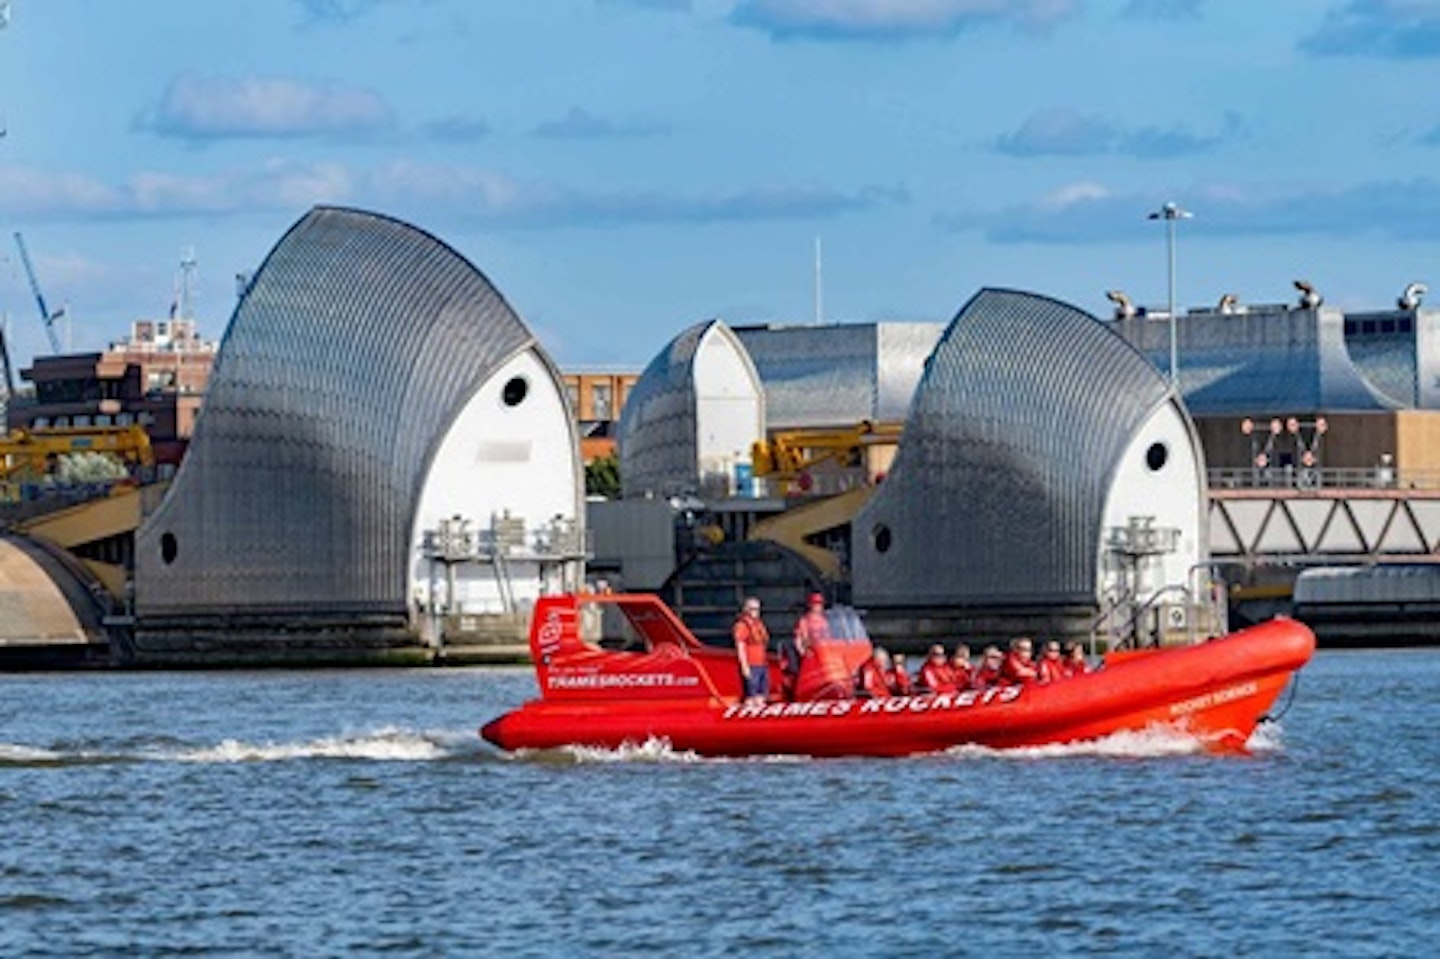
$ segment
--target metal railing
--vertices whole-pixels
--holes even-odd
[[[1207,480],[1211,490],[1276,489],[1315,490],[1320,489],[1352,490],[1357,489],[1396,490],[1440,490],[1440,469],[1403,469],[1395,467],[1379,467],[1361,468],[1284,466],[1260,469],[1254,467],[1212,468],[1207,471]]]

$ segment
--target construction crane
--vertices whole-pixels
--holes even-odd
[[[768,439],[755,442],[751,450],[754,475],[783,481],[795,479],[824,463],[832,463],[841,468],[862,467],[866,448],[873,446],[897,444],[902,431],[902,424],[863,421],[850,427],[801,429],[772,433]]]
[[[21,233],[17,231],[14,236],[28,281],[42,318],[52,353],[61,354],[61,346],[54,328],[55,321],[64,315],[65,311],[64,307],[52,313],[47,306]]]
[[[8,314],[0,320],[0,363],[3,363],[4,384],[4,392],[3,400],[7,402],[14,396],[15,390],[12,365],[9,353],[7,338]]]
[[[0,480],[8,480],[18,475],[40,476],[48,473],[55,457],[78,453],[100,453],[113,455],[124,463],[141,467],[153,466],[154,459],[150,438],[141,425],[115,426],[20,428],[0,436]]]

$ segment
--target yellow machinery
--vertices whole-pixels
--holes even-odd
[[[841,555],[821,542],[828,536],[841,535],[873,493],[876,476],[888,468],[902,432],[903,425],[863,421],[853,426],[829,429],[801,429],[777,432],[752,447],[752,474],[786,486],[787,492],[800,492],[809,500],[758,523],[748,535],[750,540],[769,540],[782,544],[810,561],[827,580],[838,581],[844,577]],[[842,480],[838,483],[822,481],[822,477]]]
[[[14,430],[0,440],[0,479],[43,476],[53,470],[54,459],[62,455],[91,452],[112,454],[124,462],[139,466],[151,466],[154,462],[150,439],[144,428],[138,425],[123,426],[53,427]]]
[[[823,464],[832,464],[841,468],[866,466],[865,453],[869,447],[880,445],[894,446],[899,440],[903,427],[899,424],[876,423],[864,421],[854,426],[832,429],[802,429],[775,432],[769,439],[756,442],[752,448],[753,475],[782,481],[794,479]]]

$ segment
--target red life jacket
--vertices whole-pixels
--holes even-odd
[[[823,612],[816,610],[810,610],[800,616],[796,624],[795,633],[797,639],[803,640],[805,646],[812,646],[817,642],[830,639],[828,622]]]
[[[952,667],[947,663],[938,663],[933,660],[927,660],[920,671],[920,685],[934,692],[954,692],[957,688],[956,676]]]
[[[955,689],[960,690],[971,688],[974,677],[974,666],[955,667],[952,664],[951,669]]]
[[[971,681],[971,688],[982,689],[997,685],[1001,682],[1001,671],[999,667],[992,666],[988,663],[984,663],[975,672]]]
[[[885,672],[871,659],[862,664],[858,672],[858,686],[860,691],[868,694],[874,698],[887,698],[890,694],[890,688]]]
[[[1042,657],[1036,665],[1037,681],[1041,683],[1049,683],[1065,678],[1065,673],[1063,661],[1057,658]]]
[[[1037,676],[1035,665],[1031,662],[1025,662],[1017,652],[1009,652],[1006,657],[1001,669],[1001,675],[1006,681],[1017,684],[1035,680]]]
[[[732,631],[732,635],[736,645],[743,648],[747,665],[752,666],[767,666],[767,648],[769,637],[768,631],[763,621],[757,617],[752,617],[741,615],[736,621]]]
[[[905,669],[892,669],[889,677],[891,690],[897,695],[912,695],[915,690],[914,681]]]

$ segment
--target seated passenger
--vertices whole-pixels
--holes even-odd
[[[954,692],[958,687],[955,673],[947,658],[943,645],[935,644],[930,648],[929,655],[919,673],[919,686],[931,692]]]
[[[1005,657],[1002,651],[995,645],[986,646],[972,678],[971,689],[983,689],[999,685],[1002,679],[1001,672]]]
[[[971,660],[971,652],[968,645],[960,644],[956,649],[951,659],[950,663],[956,690],[970,689],[972,683],[975,667]]]
[[[1036,680],[1037,674],[1033,657],[1033,641],[1027,637],[1018,637],[1011,641],[1009,654],[1005,656],[1002,667],[1002,679],[1007,683],[1014,685]]]
[[[889,676],[890,672],[890,658],[888,652],[882,647],[876,647],[873,652],[871,658],[865,661],[858,670],[856,686],[859,694],[873,698],[887,698],[890,694]]]
[[[1041,683],[1049,683],[1065,678],[1065,666],[1062,658],[1060,642],[1053,640],[1048,640],[1044,645],[1042,656],[1036,665],[1037,681]]]
[[[894,695],[901,696],[913,695],[915,691],[915,684],[907,669],[904,653],[896,653],[893,657],[893,667],[889,677],[890,690]]]
[[[1083,675],[1091,670],[1085,654],[1084,646],[1079,642],[1071,642],[1067,648],[1063,664],[1064,676],[1069,677]]]

